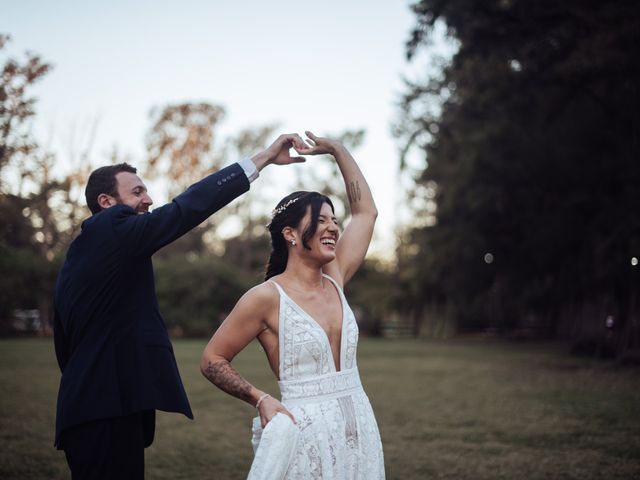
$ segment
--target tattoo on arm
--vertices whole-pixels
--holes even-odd
[[[351,204],[355,203],[361,200],[361,192],[358,181],[353,181],[348,184],[347,193],[348,199]]]
[[[204,373],[207,379],[208,379],[219,388],[228,393],[247,402],[251,402],[251,386],[231,365],[227,360],[221,360],[216,362],[209,361]]]

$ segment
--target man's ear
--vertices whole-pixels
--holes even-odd
[[[102,193],[98,195],[97,200],[98,204],[102,209],[106,209],[111,207],[117,204],[115,198],[107,194]]]

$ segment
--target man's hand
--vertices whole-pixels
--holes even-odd
[[[304,157],[298,156],[292,157],[289,152],[291,148],[295,148],[299,153],[307,147],[301,137],[297,134],[283,134],[278,137],[271,146],[251,158],[259,171],[269,164],[285,165],[293,163],[301,163],[305,161]]]

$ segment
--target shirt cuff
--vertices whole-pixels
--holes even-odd
[[[254,163],[248,158],[238,161],[238,163],[244,171],[247,178],[250,183],[254,181],[260,175]]]

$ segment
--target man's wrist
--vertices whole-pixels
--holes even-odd
[[[258,172],[260,171],[266,166],[270,163],[268,157],[265,153],[265,152],[261,152],[250,158]]]
[[[243,170],[247,178],[250,183],[254,181],[259,175],[259,171],[252,159],[246,158],[239,161],[238,163]]]

